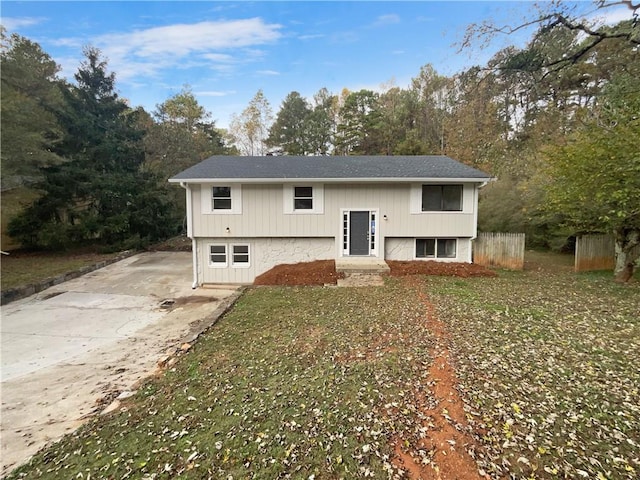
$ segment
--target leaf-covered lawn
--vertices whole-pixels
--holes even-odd
[[[432,336],[425,326],[423,306],[396,281],[385,287],[352,289],[304,287],[262,287],[248,290],[233,309],[163,376],[147,383],[123,412],[95,420],[40,455],[18,473],[29,478],[171,478],[180,475],[184,478],[348,478],[361,477],[386,478],[399,470],[391,464],[392,436],[410,437],[421,425],[413,394],[425,390],[423,397],[428,399],[427,370]]]
[[[544,272],[501,273],[498,278],[419,277],[418,281],[388,278],[383,288],[263,287],[248,290],[235,307],[166,373],[144,384],[123,411],[94,420],[36,457],[13,475],[26,478],[318,478],[404,478],[393,452],[398,440],[411,457],[428,463],[429,452],[420,451],[420,438],[430,434],[425,412],[436,408],[428,372],[436,337],[427,328],[428,301],[449,330],[450,352],[460,381],[470,423],[484,448],[475,451],[479,469],[494,478],[579,478],[636,479],[640,470],[640,285],[618,286],[603,276]]]
[[[514,478],[544,478],[637,479],[640,473],[640,284],[620,286],[601,274],[545,273],[503,273],[498,279],[428,279],[428,289],[441,319],[445,321],[452,336],[453,352],[457,359],[455,368],[461,381],[463,394],[473,407],[472,423],[481,434],[487,453],[480,463],[483,469],[492,474],[508,473]]]

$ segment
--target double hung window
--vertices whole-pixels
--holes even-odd
[[[244,244],[242,245],[232,245],[232,266],[249,266],[249,245]]]
[[[214,186],[212,189],[212,195],[213,199],[212,208],[214,211],[219,210],[231,210],[232,206],[231,187],[227,186]]]
[[[302,186],[298,187],[294,187],[294,210],[313,210],[313,187],[307,186]]]
[[[227,246],[224,244],[213,244],[209,246],[209,262],[211,266],[218,267],[226,267],[228,263],[227,258]]]

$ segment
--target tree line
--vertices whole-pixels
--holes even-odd
[[[232,117],[228,130],[219,130],[188,87],[150,112],[131,107],[115,93],[114,80],[97,50],[88,48],[73,85],[56,77],[58,67],[38,45],[17,35],[2,38],[2,156],[3,178],[33,179],[43,195],[11,224],[11,231],[24,245],[54,248],[85,241],[144,243],[178,232],[182,227],[182,193],[166,187],[166,178],[212,154],[277,155],[399,155],[444,154],[490,173],[498,179],[482,190],[479,223],[480,230],[526,232],[530,247],[569,248],[572,235],[591,232],[615,233],[621,280],[628,279],[634,271],[633,247],[640,243],[640,27],[634,19],[595,29],[578,22],[561,9],[539,14],[535,35],[524,48],[508,47],[497,52],[489,61],[451,76],[440,75],[432,65],[424,65],[405,89],[391,84],[373,90],[330,92],[323,87],[309,100],[296,91],[289,92],[275,113],[261,89],[241,113]],[[465,44],[500,30],[490,25],[471,26]]]

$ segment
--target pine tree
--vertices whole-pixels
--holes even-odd
[[[144,131],[138,127],[140,112],[131,109],[115,92],[115,75],[107,72],[107,66],[98,49],[86,48],[85,59],[75,76],[77,85],[68,85],[64,91],[65,107],[58,112],[59,122],[65,133],[55,152],[66,159],[65,163],[43,169],[44,179],[39,187],[45,194],[9,224],[9,233],[27,247],[60,248],[87,242],[118,245],[133,238],[139,241],[143,239],[155,240],[167,234],[173,223],[166,218],[170,209],[165,194],[151,175],[141,171],[144,155],[143,141]],[[140,217],[149,215],[151,222]]]

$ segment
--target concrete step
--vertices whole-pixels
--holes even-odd
[[[387,273],[391,270],[384,260],[366,257],[362,258],[352,257],[347,258],[336,259],[336,272],[343,273],[346,275],[351,274],[382,274]]]
[[[337,281],[337,287],[363,287],[380,286],[384,286],[384,282],[383,278],[380,274],[366,273],[355,273],[351,274],[346,274],[345,278],[339,279]]]

